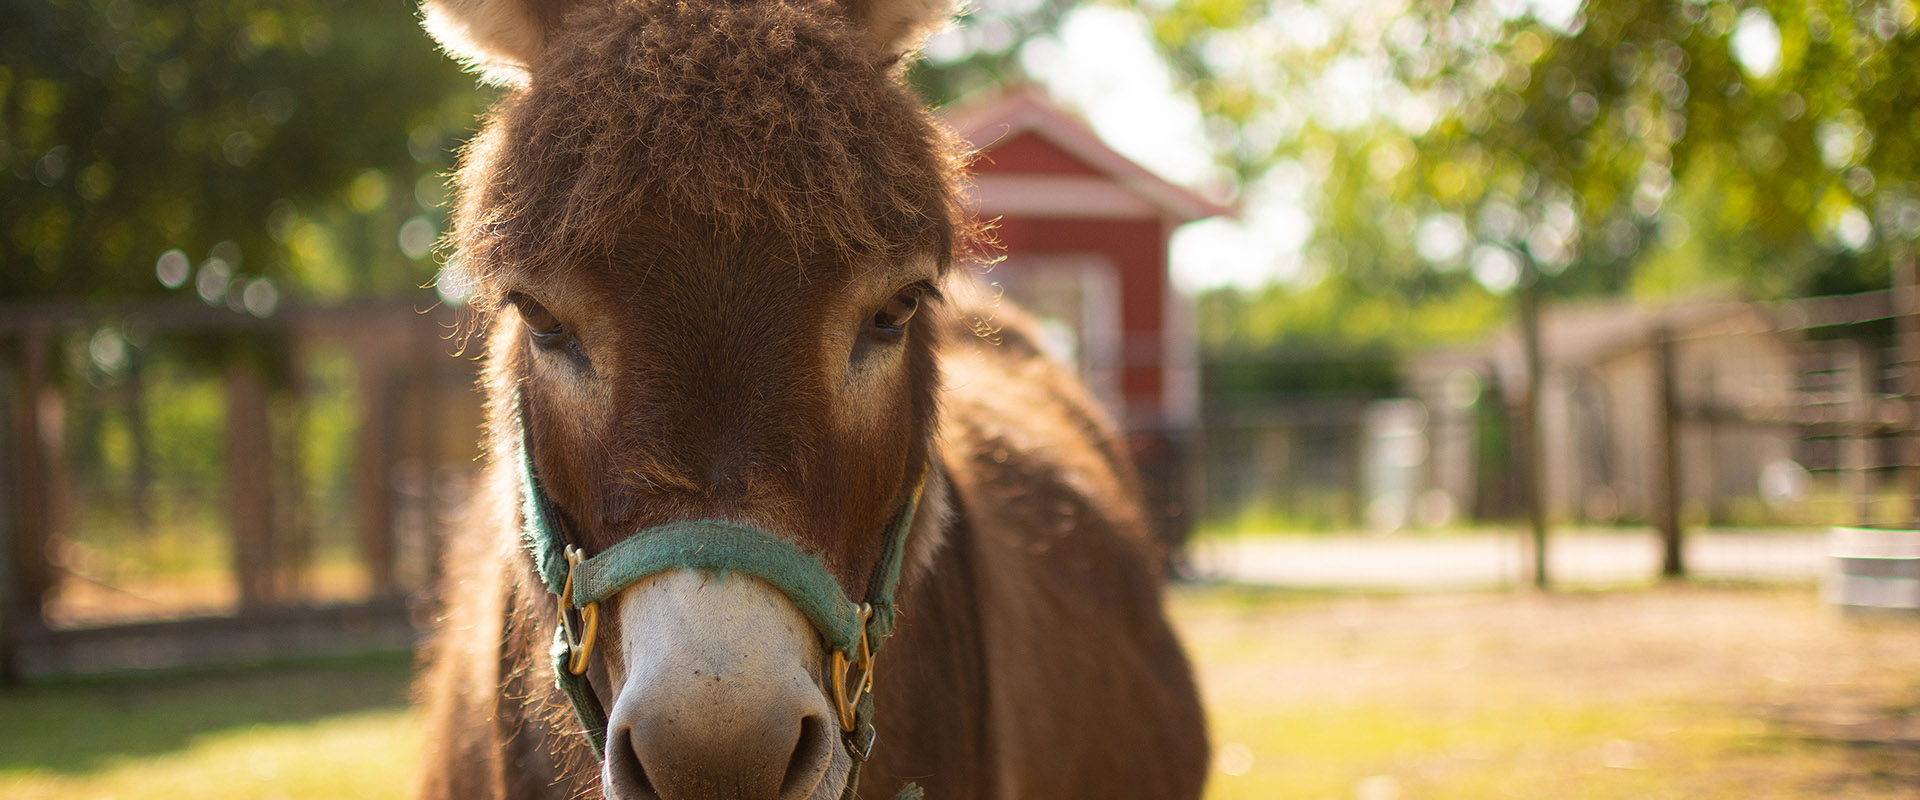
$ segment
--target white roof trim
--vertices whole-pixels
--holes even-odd
[[[947,109],[943,115],[956,132],[982,151],[991,151],[997,143],[1030,131],[1097,170],[1157,208],[1160,216],[1170,217],[1177,222],[1187,222],[1210,217],[1232,215],[1231,211],[1155,174],[1107,146],[1092,129],[1077,118],[1047,101],[1037,88],[1008,91],[985,100]]]
[[[1145,199],[1105,178],[1090,176],[987,174],[976,177],[966,197],[969,206],[983,216],[1013,216],[1043,218],[1106,220],[1156,220],[1165,216],[1164,211]]]

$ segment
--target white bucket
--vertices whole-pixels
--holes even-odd
[[[1832,562],[1824,590],[1827,601],[1836,605],[1858,608],[1920,610],[1920,531],[1835,527],[1830,533],[1828,551]]]

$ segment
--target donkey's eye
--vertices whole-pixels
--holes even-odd
[[[507,301],[517,308],[530,332],[530,336],[535,344],[545,347],[554,347],[564,344],[568,339],[568,332],[555,316],[542,305],[524,294],[516,292],[508,294]]]
[[[872,323],[876,331],[884,334],[897,335],[903,332],[906,325],[918,309],[923,299],[932,289],[924,284],[915,284],[902,290],[889,299],[872,318]]]

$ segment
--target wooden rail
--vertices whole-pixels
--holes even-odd
[[[113,625],[109,627],[57,630],[36,625],[17,630],[10,644],[15,678],[24,679],[266,661],[349,652],[395,651],[411,648],[418,637],[407,599],[391,597],[355,604],[319,607],[291,606],[257,609],[230,616]]]

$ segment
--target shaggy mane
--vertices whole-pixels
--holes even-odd
[[[690,4],[673,0],[627,0],[577,9],[526,87],[504,101],[466,159],[456,243],[486,284],[503,264],[542,269],[628,258],[638,236],[710,231],[736,240],[772,236],[810,269],[931,252],[946,266],[956,250],[972,248],[957,197],[964,158],[952,137],[890,73],[839,11],[824,0],[752,0]]]

